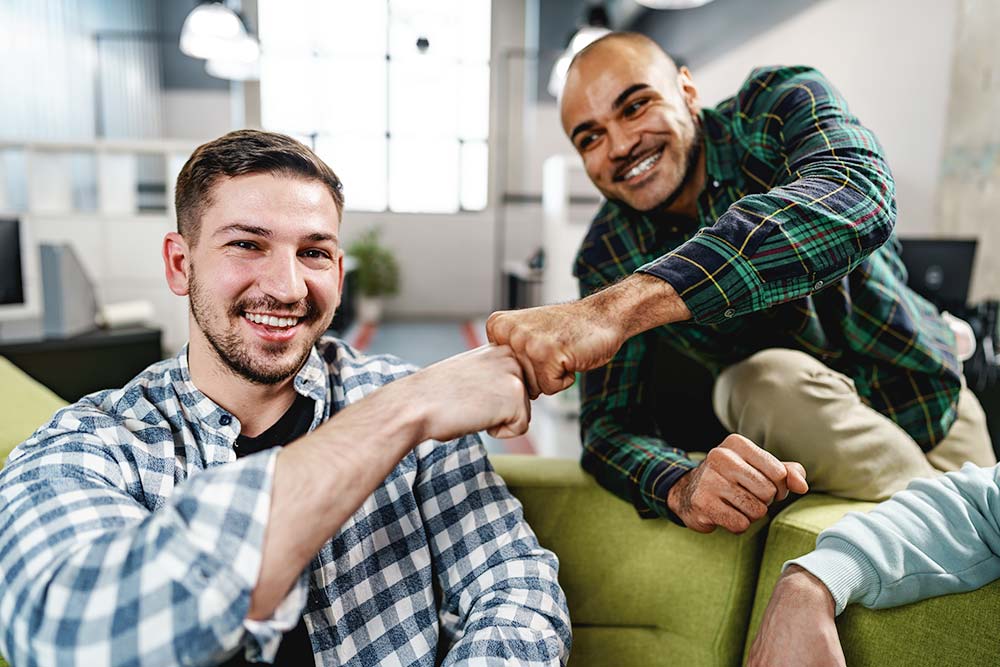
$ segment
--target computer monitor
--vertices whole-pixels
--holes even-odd
[[[976,239],[929,239],[901,238],[902,258],[908,274],[907,285],[939,307],[957,309],[967,305],[973,266],[976,250]]]
[[[31,337],[39,333],[42,314],[39,263],[39,250],[30,233],[30,226],[27,222],[11,217],[0,217],[0,340],[6,340]]]

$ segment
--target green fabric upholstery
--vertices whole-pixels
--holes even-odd
[[[686,665],[735,665],[740,658],[767,521],[756,522],[744,535],[736,536],[720,531],[705,536],[661,520],[640,520],[631,506],[598,486],[575,461],[516,456],[493,456],[493,464],[525,507],[525,515],[542,543],[560,558],[560,580],[568,599],[575,635],[570,667]]]
[[[939,667],[943,665],[995,665],[1000,659],[1000,635],[997,624],[1000,613],[1000,580],[975,592],[940,597],[896,608],[874,611],[852,604],[838,619],[837,624],[847,663],[853,667],[896,665]],[[848,501],[821,494],[810,494],[794,503],[774,518],[769,529],[745,649],[749,650],[783,563],[812,550],[819,533],[850,511],[868,511],[876,504]]]
[[[37,428],[48,420],[55,411],[66,404],[62,399],[24,373],[5,358],[0,357],[0,467],[6,459],[11,449],[31,435]]]

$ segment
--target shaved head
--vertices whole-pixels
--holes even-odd
[[[642,212],[661,207],[668,209],[676,203],[686,212],[690,211],[703,178],[698,175],[701,142],[699,107],[696,88],[687,69],[679,66],[653,39],[637,33],[618,32],[606,35],[581,50],[571,62],[560,100],[560,112],[563,129],[583,159],[585,169],[595,185],[608,199],[623,202]]]
[[[674,76],[679,72],[676,63],[657,42],[640,33],[630,32],[612,32],[594,41],[576,54],[570,64],[567,76],[571,73],[577,63],[593,58],[617,58],[625,56],[639,57],[664,69],[668,73]]]

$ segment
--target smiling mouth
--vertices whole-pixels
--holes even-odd
[[[299,323],[303,318],[294,316],[282,316],[280,317],[271,315],[248,312],[244,312],[242,317],[253,323],[278,329],[288,329],[293,327]]]
[[[617,182],[626,181],[641,175],[647,172],[655,166],[664,153],[662,149],[637,162],[626,171],[620,173],[613,179]]]

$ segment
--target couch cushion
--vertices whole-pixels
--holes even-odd
[[[11,449],[32,434],[35,430],[49,419],[55,411],[66,404],[62,399],[24,373],[5,358],[0,357],[0,467],[6,459]]]
[[[570,666],[735,665],[740,659],[767,520],[757,522],[740,537],[720,530],[706,536],[677,526],[665,520],[640,520],[633,507],[597,485],[575,461],[513,456],[493,456],[493,463],[525,508],[525,515],[543,545],[555,552],[560,560],[560,580],[568,599],[574,630]]]
[[[938,667],[945,665],[995,665],[1000,654],[1000,637],[995,619],[1000,618],[1000,582],[995,582],[977,591],[935,598],[896,608],[874,611],[853,604],[838,618],[837,624],[847,663],[853,667],[896,665]],[[810,494],[791,505],[773,519],[767,537],[745,650],[749,650],[783,563],[812,550],[819,533],[850,511],[869,511],[875,503],[854,502],[819,494]]]

